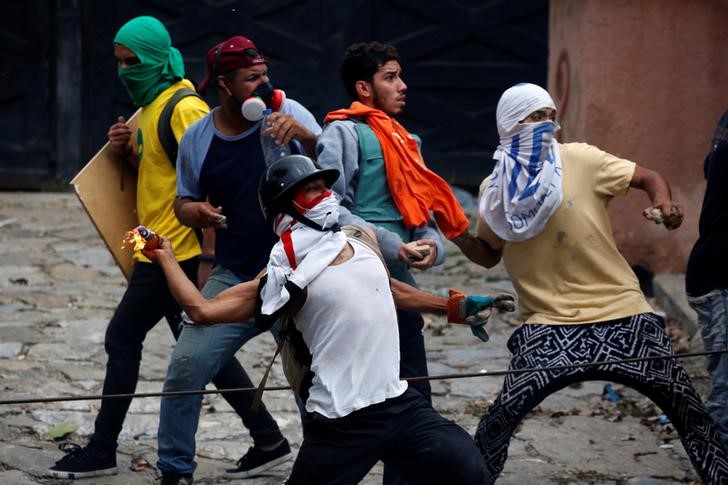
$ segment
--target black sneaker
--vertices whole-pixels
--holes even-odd
[[[190,485],[193,483],[193,479],[192,475],[183,475],[173,471],[164,471],[162,473],[160,485]]]
[[[107,453],[100,452],[90,447],[82,447],[76,444],[70,443],[62,443],[58,448],[66,453],[64,457],[57,461],[55,465],[47,470],[48,474],[53,477],[69,479],[76,479],[99,476],[113,475],[117,473],[116,456],[115,451]]]
[[[285,438],[282,443],[274,449],[269,451],[262,451],[260,448],[252,447],[238,460],[236,468],[225,470],[225,476],[229,478],[245,478],[257,475],[279,464],[291,459],[291,450],[288,442]]]

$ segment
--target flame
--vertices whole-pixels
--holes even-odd
[[[139,233],[138,229],[134,229],[126,232],[123,241],[122,249],[126,249],[127,245],[132,245],[132,249],[135,251],[143,250],[147,242]]]

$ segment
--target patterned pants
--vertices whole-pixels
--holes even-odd
[[[523,418],[549,395],[575,382],[593,380],[605,380],[627,385],[642,393],[660,407],[672,422],[697,472],[706,484],[728,484],[728,458],[722,448],[717,429],[705,409],[680,362],[675,359],[660,360],[508,375],[496,400],[479,423],[475,436],[475,440],[488,465],[491,474],[495,477],[503,470],[512,434]],[[515,369],[553,366],[664,355],[673,353],[662,319],[654,314],[648,313],[609,322],[580,325],[555,325],[525,324],[515,331],[507,343],[513,356],[508,368]]]

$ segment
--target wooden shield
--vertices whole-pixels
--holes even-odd
[[[137,176],[136,169],[126,161],[112,154],[108,141],[98,152],[70,182],[82,205],[117,264],[128,281],[131,275],[133,263],[132,258],[133,252],[130,248],[122,249],[123,238],[126,232],[138,225],[136,206]],[[138,109],[127,122],[132,131],[133,152],[137,153],[136,138]]]

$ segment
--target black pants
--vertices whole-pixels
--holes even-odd
[[[420,313],[406,310],[397,310],[399,338],[400,342],[400,377],[412,377],[427,376],[428,372],[423,330],[424,322]],[[408,485],[407,481],[403,480],[391,467],[385,465],[383,473],[383,485]],[[423,395],[428,403],[432,403],[430,382],[426,380],[409,382],[409,387]]]
[[[497,477],[503,469],[512,433],[526,415],[549,395],[575,382],[593,380],[608,380],[629,386],[642,393],[663,410],[673,424],[696,471],[706,484],[728,484],[728,461],[721,444],[716,427],[706,411],[680,362],[675,359],[650,361],[508,375],[496,400],[479,423],[475,438],[493,476]],[[509,369],[520,369],[664,355],[673,354],[672,346],[665,332],[662,319],[650,313],[604,323],[577,325],[551,325],[527,324],[516,330],[508,341],[508,347],[513,355]]]
[[[164,316],[176,341],[180,332],[181,310],[169,291],[165,277],[160,267],[150,263],[136,263],[128,286],[106,330],[105,347],[108,357],[102,394],[122,394],[135,392],[138,380],[143,344],[146,335]],[[125,417],[131,402],[130,398],[116,399],[103,399],[95,424],[95,430],[90,443],[104,450],[115,450]],[[249,378],[237,359],[231,358],[212,380],[217,388],[232,388],[241,387],[240,382],[250,382]],[[181,266],[190,281],[196,281],[198,257],[181,262]],[[246,409],[242,393],[232,393],[222,395],[236,411]]]
[[[404,310],[397,310],[398,326],[400,345],[400,377],[415,377],[428,375],[426,353],[423,332],[424,322],[420,313]],[[424,380],[422,381],[411,381],[408,386],[414,389],[421,393],[429,403],[431,400],[431,387],[429,381]]]
[[[330,419],[316,413],[308,413],[303,422],[303,442],[287,484],[300,485],[358,484],[379,459],[395,470],[404,479],[415,484],[470,485],[492,484],[492,480],[485,464],[470,436],[459,426],[439,415],[418,392],[408,389],[403,395],[356,411],[342,418]]]

